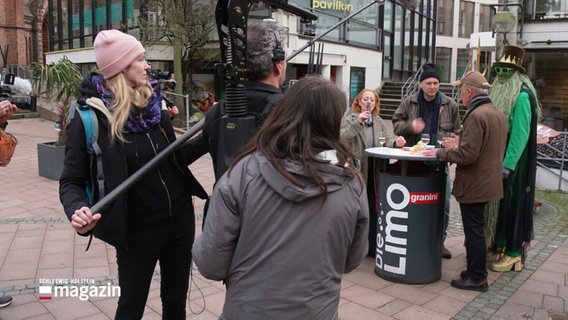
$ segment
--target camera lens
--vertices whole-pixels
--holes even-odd
[[[18,96],[12,96],[10,101],[20,109],[30,110],[35,112],[36,110],[36,101],[35,97],[27,96],[22,97]]]

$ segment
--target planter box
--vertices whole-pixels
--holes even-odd
[[[48,142],[44,143],[37,143],[38,153],[38,172],[40,176],[55,180],[59,180],[63,170],[63,166],[65,154],[65,146],[58,146],[53,142]]]

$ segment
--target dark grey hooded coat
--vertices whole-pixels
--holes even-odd
[[[203,276],[210,279],[225,281],[227,288],[226,299],[221,319],[272,320],[285,319],[336,320],[342,275],[356,268],[367,254],[368,208],[366,193],[360,175],[352,176],[346,168],[331,163],[318,165],[318,170],[327,185],[329,193],[324,206],[320,209],[323,199],[322,191],[306,174],[305,169],[298,163],[285,160],[285,166],[304,186],[295,186],[279,173],[264,156],[256,153],[243,158],[232,170],[230,176],[224,175],[215,187],[204,230],[193,245],[193,258]],[[334,161],[335,151],[322,152]]]

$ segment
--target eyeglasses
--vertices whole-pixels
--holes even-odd
[[[516,70],[515,68],[505,67],[494,67],[494,70],[499,74],[506,74],[515,72]]]

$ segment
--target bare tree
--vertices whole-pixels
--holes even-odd
[[[151,44],[157,42],[167,42],[173,47],[174,59],[175,80],[180,85],[176,86],[176,93],[191,93],[192,87],[192,68],[198,62],[214,60],[219,55],[218,45],[216,41],[215,6],[216,1],[210,0],[148,0],[140,7],[140,14],[141,40],[146,44]]]

